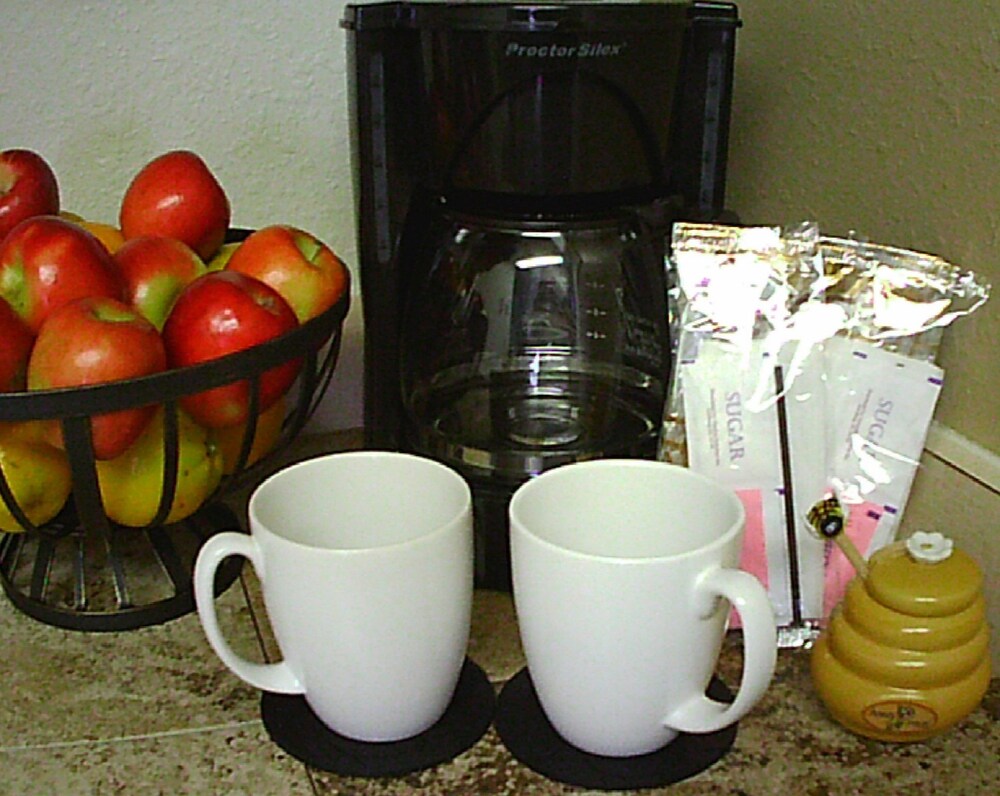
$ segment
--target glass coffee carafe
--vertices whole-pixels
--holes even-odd
[[[673,220],[713,219],[723,208],[737,8],[719,0],[632,0],[523,3],[399,1],[349,4],[345,9],[359,264],[365,331],[364,425],[366,447],[408,451],[441,460],[466,476],[474,497],[477,586],[510,589],[507,509],[511,494],[528,478],[564,463],[593,458],[654,456],[670,368],[665,250]]]
[[[402,314],[401,377],[404,433],[409,448],[453,465],[477,485],[480,503],[504,503],[510,491],[526,478],[563,463],[598,457],[653,455],[669,369],[666,299],[662,239],[637,212],[622,208],[599,218],[506,220],[453,213],[441,209],[421,249],[430,260],[407,291]],[[479,548],[486,554],[489,544],[481,538]],[[503,554],[499,573],[506,577]],[[480,527],[480,536],[493,535]]]

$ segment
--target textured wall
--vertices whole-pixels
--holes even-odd
[[[236,224],[295,223],[320,235],[354,262],[344,72],[344,34],[338,27],[345,0],[247,0],[208,3],[191,0],[110,1],[84,4],[65,0],[5,0],[0,42],[0,147],[28,146],[43,152],[58,169],[67,208],[100,220],[113,220],[129,174],[154,155],[173,147],[193,147],[205,157],[231,194]],[[813,218],[831,232],[858,231],[876,240],[933,251],[1000,282],[1000,134],[1000,4],[872,0],[744,0],[740,5],[745,24],[740,32],[729,204],[747,221],[772,223]],[[995,363],[1000,327],[1000,298],[949,331],[942,360],[949,374],[937,417],[995,452],[1000,452],[1000,372]]]
[[[914,0],[846,0],[804,3],[793,0],[747,0],[739,5],[745,24],[739,35],[729,200],[746,222],[778,223],[812,218],[833,234],[856,231],[876,241],[932,252],[979,273],[1000,289],[1000,2],[945,3]],[[948,374],[936,418],[996,453],[1000,451],[1000,370],[997,365],[1000,337],[1000,298],[994,298],[973,316],[957,321],[945,336],[941,362]]]
[[[233,206],[233,225],[251,227],[287,222],[317,234],[352,264],[355,250],[348,141],[344,32],[337,27],[346,2],[315,0],[231,0],[207,3],[190,0],[109,0],[86,4],[68,0],[4,0],[0,51],[0,149],[22,146],[39,151],[56,167],[65,208],[92,219],[116,223],[121,196],[132,174],[151,158],[172,148],[190,148],[202,155],[226,189]],[[361,425],[360,301],[354,301],[335,378],[310,427],[314,431]]]
[[[206,160],[229,192],[236,225],[253,226],[280,221],[300,225],[323,237],[353,259],[352,206],[347,145],[344,33],[338,28],[344,2],[256,0],[205,3],[188,0],[113,1],[83,4],[66,0],[5,0],[0,42],[0,147],[27,146],[42,152],[55,166],[60,179],[66,208],[108,222],[117,219],[118,204],[130,175],[152,156],[177,147],[196,149]]]

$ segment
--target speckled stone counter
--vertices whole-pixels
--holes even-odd
[[[260,722],[260,694],[232,675],[211,651],[194,614],[158,626],[116,633],[87,633],[51,627],[25,616],[0,596],[0,679],[6,692],[0,710],[0,794],[308,794],[353,796],[579,794],[591,792],[555,783],[514,761],[493,729],[453,762],[405,777],[374,780],[347,778],[309,768],[274,744]],[[879,743],[852,735],[831,720],[811,688],[806,651],[781,651],[773,684],[758,706],[741,722],[732,751],[711,768],[684,782],[643,793],[820,795],[825,794],[1000,794],[1000,679],[994,679],[982,705],[958,727],[928,742],[900,745]],[[497,691],[524,666],[510,595],[477,592],[469,656],[485,670]],[[218,598],[219,620],[228,639],[240,654],[263,662],[279,655],[269,630],[255,575],[245,566],[241,579]],[[731,688],[737,687],[741,662],[738,638],[729,638],[717,673]]]
[[[807,651],[781,651],[771,690],[747,718],[740,723],[734,748],[719,763],[697,776],[667,788],[646,790],[642,793],[713,794],[989,794],[1000,793],[1000,680],[994,679],[982,706],[958,728],[929,742],[903,745],[884,744],[853,736],[831,721],[810,687]],[[476,746],[446,766],[395,780],[368,782],[320,773],[314,776],[318,794],[505,794],[579,794],[592,792],[554,783],[524,767],[510,756],[493,729]],[[523,666],[512,607],[507,596],[481,592],[478,597],[471,656],[482,664],[498,686]],[[734,688],[739,682],[741,659],[738,639],[728,638],[719,669],[720,677]]]
[[[513,760],[492,728],[475,746],[450,763],[402,778],[372,780],[345,778],[303,766],[270,741],[259,720],[259,695],[230,674],[213,656],[193,615],[157,627],[114,634],[86,634],[42,625],[0,604],[0,624],[5,650],[0,669],[7,693],[0,715],[0,794],[70,793],[317,794],[397,795],[418,794],[568,794],[589,792],[551,782]],[[741,722],[734,747],[719,763],[689,780],[647,793],[710,794],[1000,794],[1000,680],[994,680],[981,707],[957,728],[928,742],[905,745],[883,744],[855,737],[830,721],[811,689],[806,652],[782,651],[772,688],[752,713]],[[497,689],[523,665],[510,596],[478,592],[470,656],[484,667]],[[260,614],[259,594],[253,577],[249,575],[219,598],[220,619],[235,647],[246,656],[273,660],[275,648]],[[727,640],[719,676],[734,687],[739,678],[740,656],[737,641]]]

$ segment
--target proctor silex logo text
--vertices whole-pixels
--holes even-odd
[[[602,42],[582,42],[574,44],[527,44],[511,41],[506,45],[505,52],[506,57],[549,59],[569,59],[614,57],[622,54],[626,46],[625,42],[612,43]]]

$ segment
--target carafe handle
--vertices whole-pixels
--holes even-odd
[[[702,694],[694,695],[668,715],[663,721],[666,726],[687,733],[705,733],[717,731],[734,723],[747,714],[763,695],[769,686],[775,669],[777,653],[777,630],[773,611],[766,592],[760,583],[753,575],[737,569],[715,568],[702,575],[695,587],[695,597],[699,605],[703,599],[726,598],[739,614],[742,622],[744,647],[744,664],[740,686],[735,699],[731,704],[716,701]]]
[[[199,618],[209,642],[216,654],[233,673],[254,687],[270,692],[286,694],[302,694],[305,690],[285,661],[271,664],[263,664],[250,661],[235,653],[225,638],[219,625],[215,603],[214,583],[216,570],[224,559],[232,555],[239,555],[249,559],[263,584],[266,576],[264,560],[260,547],[252,537],[242,533],[224,532],[213,536],[204,543],[197,557],[194,572],[194,590]]]

